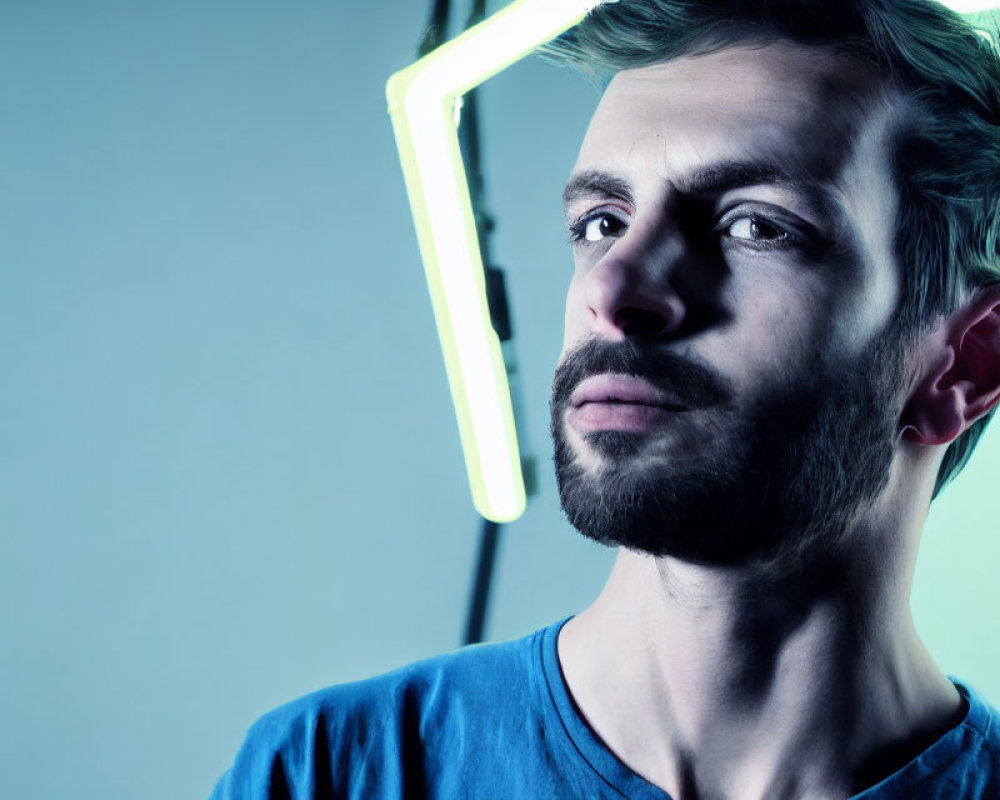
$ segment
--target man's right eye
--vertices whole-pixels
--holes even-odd
[[[618,238],[626,227],[626,223],[615,216],[605,213],[596,213],[584,217],[574,223],[570,227],[570,237],[572,242],[598,242],[608,238]]]

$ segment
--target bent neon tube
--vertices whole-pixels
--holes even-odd
[[[508,380],[499,340],[491,324],[477,230],[456,130],[462,95],[580,21],[592,7],[614,0],[518,0],[391,77],[385,89],[431,297],[458,423],[474,505],[483,516],[501,523],[522,515],[526,501]]]

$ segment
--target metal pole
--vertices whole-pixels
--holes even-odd
[[[500,525],[490,520],[482,519],[482,525],[478,559],[463,643],[470,644],[482,642],[487,609],[499,539]]]

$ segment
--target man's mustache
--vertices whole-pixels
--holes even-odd
[[[702,408],[723,404],[731,395],[729,383],[706,367],[678,354],[632,339],[615,342],[598,339],[589,339],[570,352],[556,368],[553,385],[552,398],[553,409],[562,409],[568,404],[573,391],[583,380],[594,375],[609,373],[625,374],[642,378],[690,408]]]

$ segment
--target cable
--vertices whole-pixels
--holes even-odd
[[[450,9],[450,0],[433,0],[430,20],[418,47],[418,58],[423,56],[435,49],[445,40]]]
[[[467,645],[482,642],[488,603],[499,540],[500,528],[499,523],[483,518],[477,566],[476,570],[463,643]]]

